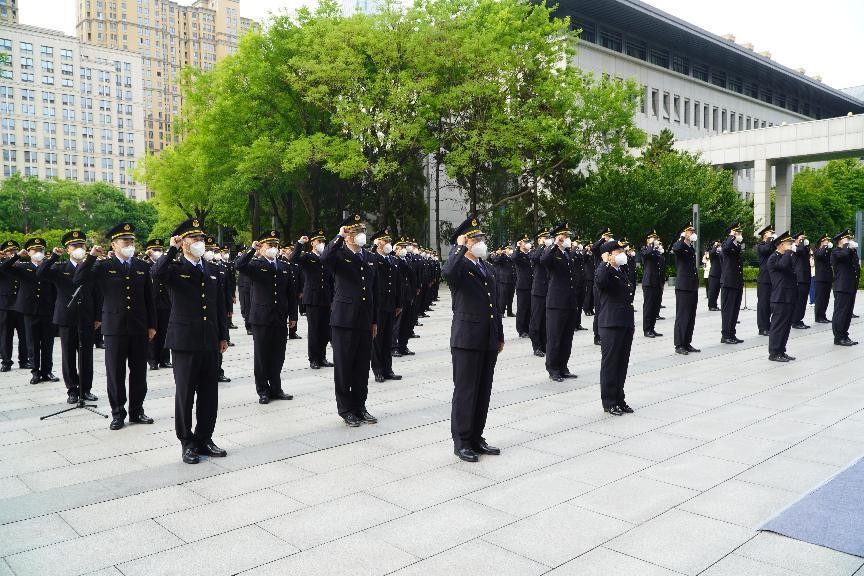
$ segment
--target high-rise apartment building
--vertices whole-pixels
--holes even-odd
[[[7,24],[16,24],[19,22],[17,0],[0,0],[0,23]]]
[[[77,35],[82,42],[104,47],[132,51],[143,56],[144,115],[146,147],[149,152],[156,152],[173,142],[172,119],[181,111],[179,76],[182,69],[188,66],[208,70],[220,59],[235,51],[240,37],[253,25],[253,21],[239,16],[239,0],[197,0],[188,6],[169,0],[77,0]]]
[[[56,178],[92,182],[106,182],[119,187],[128,197],[140,200],[146,199],[146,187],[134,181],[130,174],[144,148],[142,58],[137,53],[83,44],[76,38],[59,32],[30,26],[0,24],[0,53],[6,57],[0,68],[0,152],[2,156],[2,178],[16,173],[45,179]]]

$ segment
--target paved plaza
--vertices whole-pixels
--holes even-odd
[[[283,386],[296,400],[259,405],[252,380],[252,342],[242,329],[231,332],[236,343],[225,355],[225,371],[234,381],[220,386],[220,408],[214,441],[229,451],[229,457],[183,465],[173,426],[173,378],[170,370],[151,371],[145,410],[157,423],[108,431],[108,421],[84,411],[40,422],[39,416],[61,408],[66,393],[61,384],[28,385],[29,372],[15,370],[0,377],[0,575],[304,575],[576,575],[836,576],[864,575],[864,559],[757,530],[758,525],[864,454],[864,346],[834,347],[829,324],[792,332],[788,352],[799,359],[786,365],[767,361],[767,338],[756,336],[755,310],[742,310],[738,346],[720,345],[720,316],[700,301],[694,343],[703,353],[684,356],[673,354],[674,291],[667,286],[657,340],[645,339],[637,326],[626,392],[635,414],[616,418],[603,413],[599,397],[599,352],[589,332],[577,332],[570,367],[580,378],[558,384],[549,380],[529,341],[515,338],[514,318],[505,319],[506,347],[498,362],[486,438],[504,452],[471,465],[455,459],[449,434],[451,383],[449,294],[447,290],[411,345],[417,356],[393,359],[402,381],[371,382],[368,407],[381,423],[348,430],[335,412],[331,369],[309,370],[305,340],[289,341]],[[101,351],[96,350],[96,392],[102,410],[108,408]],[[864,322],[854,319],[851,335],[864,340]],[[55,348],[55,373],[60,374],[59,339]],[[755,307],[755,290],[748,291],[748,302]],[[860,293],[856,313],[864,313]]]

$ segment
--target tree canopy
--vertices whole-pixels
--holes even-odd
[[[853,229],[856,210],[864,210],[864,166],[856,159],[830,160],[824,167],[816,169],[806,168],[796,175],[792,184],[791,212],[793,232],[803,231],[812,236],[824,233],[833,234],[847,228]]]

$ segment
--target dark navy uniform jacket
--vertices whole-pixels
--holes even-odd
[[[465,257],[467,247],[457,245],[451,249],[448,259],[442,268],[442,275],[447,281],[451,291],[453,314],[450,343],[451,348],[490,351],[495,351],[504,340],[503,326],[498,304],[497,286],[493,267],[480,260],[476,264]]]
[[[414,301],[418,287],[416,274],[413,271],[408,261],[404,258],[395,257],[399,270],[398,276],[400,285],[400,302],[402,307],[406,307]]]
[[[858,257],[857,251],[847,248],[835,248],[831,251],[831,262],[834,273],[834,291],[844,293],[854,293],[857,289],[858,278],[860,274],[860,263]]]
[[[539,263],[547,269],[548,275],[548,289],[546,297],[546,307],[556,309],[576,309],[577,305],[576,294],[577,283],[576,276],[576,267],[571,256],[568,251],[563,251],[554,243],[539,259]],[[580,274],[584,280],[584,270],[579,270]]]
[[[631,296],[634,289],[628,277],[628,271],[626,266],[622,266],[617,269],[610,265],[601,265],[595,269],[595,285],[598,289],[599,301],[597,312],[598,327],[603,328],[619,327],[630,328],[634,327],[634,308],[631,302]]]
[[[297,241],[290,257],[290,261],[300,267],[303,277],[302,304],[309,306],[330,306],[333,294],[333,285],[331,273],[325,266],[318,254],[313,251],[303,251],[303,244]]]
[[[721,281],[724,288],[729,288],[738,289],[743,288],[743,265],[741,244],[736,241],[734,236],[727,236],[722,245],[722,274]]]
[[[679,238],[673,245],[671,249],[676,258],[676,281],[675,290],[698,291],[699,283],[697,271],[696,254],[694,246],[687,244],[684,240]]]
[[[545,266],[540,265],[540,259],[544,253],[548,248],[544,245],[539,245],[530,252],[528,257],[533,265],[533,276],[531,290],[532,296],[546,298],[548,291],[548,273]]]
[[[19,261],[20,257],[16,254],[0,263],[0,273],[4,273],[18,281],[18,286],[16,298],[13,309],[21,314],[33,316],[40,316],[50,320],[53,316],[56,293],[53,283],[46,281],[42,281],[37,278],[37,266],[29,261]]]
[[[831,264],[831,250],[825,246],[816,249],[814,253],[815,271],[815,282],[833,282],[833,272]]]
[[[148,265],[135,257],[128,259],[129,269],[115,256],[101,260],[92,255],[88,255],[84,262],[77,266],[73,275],[73,282],[76,287],[93,283],[102,295],[101,328],[103,335],[112,336],[146,334],[147,330],[156,328],[156,311]]]
[[[801,284],[806,284],[809,286],[811,278],[810,255],[810,247],[802,244],[794,247],[796,253],[795,264],[795,271],[797,282]]]
[[[518,249],[514,251],[511,258],[516,270],[516,290],[521,290],[523,291],[532,289],[533,279],[532,263],[529,259],[529,255]]]
[[[663,267],[665,263],[665,259],[658,249],[657,245],[645,245],[640,251],[642,257],[643,267],[643,272],[642,283],[643,287],[660,287],[663,283]]]
[[[337,236],[327,244],[321,259],[332,272],[334,279],[334,294],[329,326],[371,331],[371,326],[376,322],[377,302],[375,296],[375,283],[376,277],[374,256],[362,250],[356,254],[345,246],[344,238]]]
[[[37,278],[55,284],[57,294],[54,308],[53,323],[59,326],[69,327],[78,326],[94,329],[94,322],[101,319],[101,299],[97,288],[92,284],[87,284],[82,287],[76,298],[77,304],[69,308],[68,305],[76,289],[73,282],[73,278],[76,266],[69,261],[57,262],[57,255],[52,254],[37,271]]]
[[[254,250],[249,250],[240,256],[235,263],[239,273],[246,276],[250,279],[250,308],[248,318],[249,323],[257,325],[285,324],[288,320],[297,321],[297,293],[293,284],[294,280],[287,264],[277,258],[273,263],[262,257],[254,257]]]
[[[399,278],[399,266],[396,261],[396,257],[392,255],[382,255],[374,252],[370,252],[366,254],[375,265],[376,278],[375,279],[377,306],[380,311],[394,312],[396,308],[401,308],[401,290]]]
[[[709,257],[711,265],[709,272],[709,278],[713,278],[720,279],[722,275],[722,255],[720,251],[720,246],[713,246],[709,250]],[[761,270],[760,272],[760,278],[761,276]]]
[[[183,256],[177,259],[178,249],[172,245],[165,254],[151,267],[151,273],[155,281],[163,283],[168,292],[171,303],[171,312],[166,333],[165,348],[181,351],[218,351],[219,341],[229,339],[227,313],[225,298],[224,271],[220,272],[219,266],[201,260],[203,271]]]
[[[0,310],[14,310],[15,303],[17,299],[17,295],[19,288],[19,282],[14,275],[5,273],[1,261],[0,264]]]
[[[768,260],[775,252],[775,250],[772,242],[759,241],[756,245],[757,260],[759,268],[757,283],[764,284],[771,284],[771,279],[767,264]]]
[[[793,247],[782,255],[776,251],[768,258],[767,267],[769,271],[771,284],[771,302],[792,304],[796,302],[797,288],[796,284],[795,261],[797,256]]]

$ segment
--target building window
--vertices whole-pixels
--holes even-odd
[[[669,55],[668,51],[660,49],[652,48],[650,51],[650,62],[655,65],[665,68],[669,68]]]
[[[627,55],[642,60],[647,60],[647,49],[646,44],[642,41],[630,38],[626,38],[626,44],[625,51]]]
[[[736,131],[736,113],[734,112],[730,112],[729,119],[729,128],[730,132],[732,132]]]
[[[695,128],[700,128],[700,102],[696,101],[693,108],[693,124]]]
[[[686,75],[690,75],[690,63],[688,58],[678,55],[673,55],[672,60],[672,67],[673,71]]]
[[[727,77],[725,72],[717,70],[712,70],[711,77],[711,82],[715,85],[726,89],[727,83]]]
[[[701,65],[694,65],[692,68],[692,76],[697,79],[708,83],[709,77],[709,70],[707,66]]]
[[[717,132],[719,129],[719,110],[716,106],[712,108],[712,122],[711,127],[714,132]]]
[[[684,103],[684,124],[690,126],[690,114],[691,116],[690,100],[685,98]]]
[[[673,118],[674,122],[679,123],[681,122],[680,97],[677,95],[673,95],[673,104],[672,108],[673,112]]]
[[[659,118],[659,91],[656,89],[652,89],[651,94],[651,100],[652,114],[655,118]],[[152,132],[151,135],[152,138]]]
[[[728,84],[727,88],[738,93],[743,93],[743,80],[739,77],[729,77]]]
[[[664,92],[663,97],[663,119],[669,122],[670,118],[670,95],[668,92]]]
[[[603,29],[601,29],[599,37],[600,39],[600,45],[608,49],[620,52],[622,51],[622,34],[619,32]]]

